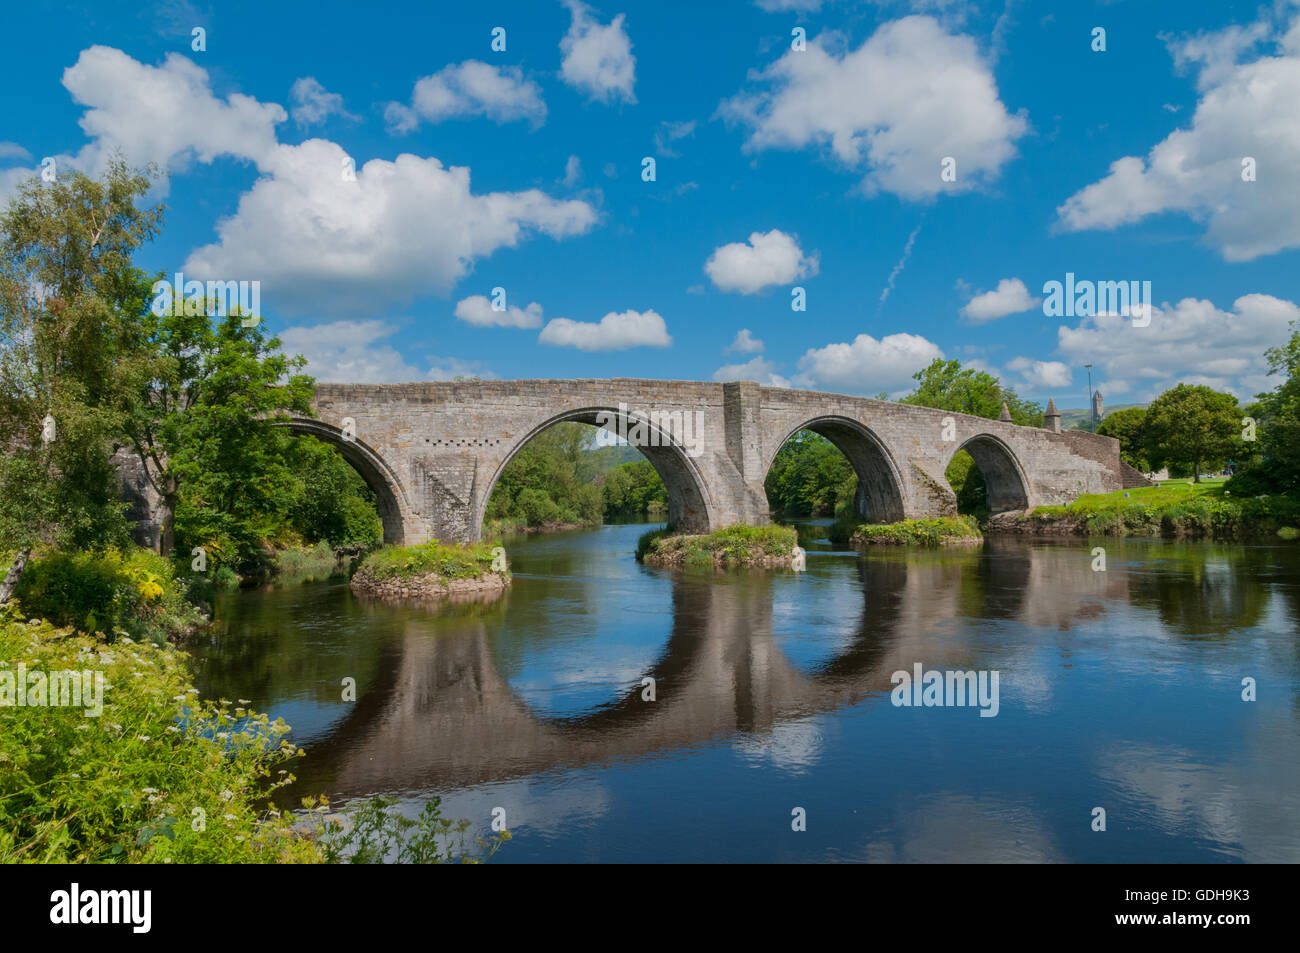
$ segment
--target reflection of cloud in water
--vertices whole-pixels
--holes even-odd
[[[925,796],[890,820],[894,835],[882,833],[858,852],[847,854],[844,858],[877,863],[930,863],[958,861],[964,863],[1032,863],[1059,862],[1066,860],[1049,833],[1029,808],[954,794]]]
[[[820,760],[825,748],[824,727],[825,717],[820,716],[777,723],[770,732],[759,734],[739,734],[733,746],[750,762],[765,762],[775,768],[795,774],[803,774]]]
[[[440,807],[442,816],[453,820],[467,817],[471,822],[470,834],[491,836],[492,810],[497,807],[504,807],[507,829],[546,835],[570,835],[574,828],[603,816],[611,808],[612,798],[601,784],[591,779],[553,784],[542,784],[523,781],[501,783],[444,795]],[[412,817],[417,815],[424,802],[416,801],[403,805],[403,812]]]
[[[1193,823],[1203,836],[1239,856],[1246,863],[1300,863],[1300,827],[1295,819],[1300,815],[1300,747],[1290,722],[1262,726],[1236,760],[1219,764],[1199,763],[1190,752],[1176,747],[1133,744],[1120,744],[1103,753],[1096,773],[1120,786],[1129,796],[1147,802],[1158,823],[1171,832],[1186,831]]]

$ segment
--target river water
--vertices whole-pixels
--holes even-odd
[[[305,750],[291,797],[323,792],[336,802],[378,793],[395,795],[411,817],[436,794],[446,817],[467,818],[485,835],[498,807],[514,836],[491,861],[1069,861],[1073,862],[1300,861],[1300,548],[1143,540],[991,541],[976,550],[851,552],[832,546],[823,523],[801,523],[807,572],[677,573],[643,567],[632,556],[642,524],[507,540],[514,585],[500,601],[426,609],[362,601],[340,581],[239,591],[220,598],[213,632],[194,647],[202,695],[239,699],[288,722]],[[997,706],[895,706],[893,675],[921,670],[998,672]],[[342,701],[344,678],[356,679],[356,701]],[[1105,571],[1096,571],[1095,545],[1105,545]],[[1255,701],[1243,700],[1243,679],[1253,679]]]

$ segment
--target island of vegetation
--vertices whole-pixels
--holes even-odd
[[[351,579],[351,587],[355,592],[387,598],[425,600],[461,595],[499,595],[511,584],[511,575],[506,567],[502,548],[481,544],[449,545],[435,541],[411,546],[390,546],[370,552],[359,564]]]
[[[658,567],[726,568],[741,566],[771,568],[792,568],[797,542],[797,533],[793,528],[773,525],[758,527],[735,525],[704,535],[675,534],[666,529],[653,531],[642,536],[638,543],[637,558],[646,564]]]
[[[975,518],[966,514],[953,517],[945,517],[905,520],[890,524],[865,524],[858,527],[852,534],[849,541],[853,547],[862,547],[872,545],[909,545],[932,546],[971,545],[983,544],[983,535]]]

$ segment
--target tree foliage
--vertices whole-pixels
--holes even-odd
[[[1021,425],[1043,427],[1043,409],[1040,404],[1020,398],[1013,389],[1005,386],[994,375],[968,367],[963,368],[959,361],[936,358],[927,367],[912,375],[917,384],[911,393],[900,400],[905,403],[995,419],[999,418],[1003,401],[1007,404],[1013,422]]]
[[[1161,394],[1147,409],[1145,425],[1147,457],[1155,469],[1170,464],[1189,466],[1196,483],[1205,470],[1219,470],[1230,461],[1250,451],[1241,440],[1243,412],[1234,397],[1203,385],[1180,384]]]
[[[1153,469],[1148,458],[1146,424],[1147,408],[1134,407],[1113,411],[1099,423],[1096,432],[1101,435],[1113,437],[1120,441],[1120,451],[1121,459],[1140,472],[1147,473]]]

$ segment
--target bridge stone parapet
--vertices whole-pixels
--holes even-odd
[[[669,522],[686,532],[702,532],[737,523],[759,525],[769,520],[763,482],[782,443],[801,428],[820,432],[844,452],[859,476],[858,508],[864,518],[882,522],[955,513],[955,499],[943,472],[958,449],[970,451],[984,474],[994,512],[1072,500],[1082,493],[1116,491],[1123,483],[1117,440],[1073,430],[1062,433],[892,402],[809,391],[764,387],[754,382],[720,383],[616,378],[571,380],[466,381],[385,385],[318,384],[314,406],[318,418],[292,420],[289,426],[337,444],[379,496],[387,542],[478,540],[489,496],[507,463],[529,439],[561,421],[622,425],[664,480],[669,492]]]

